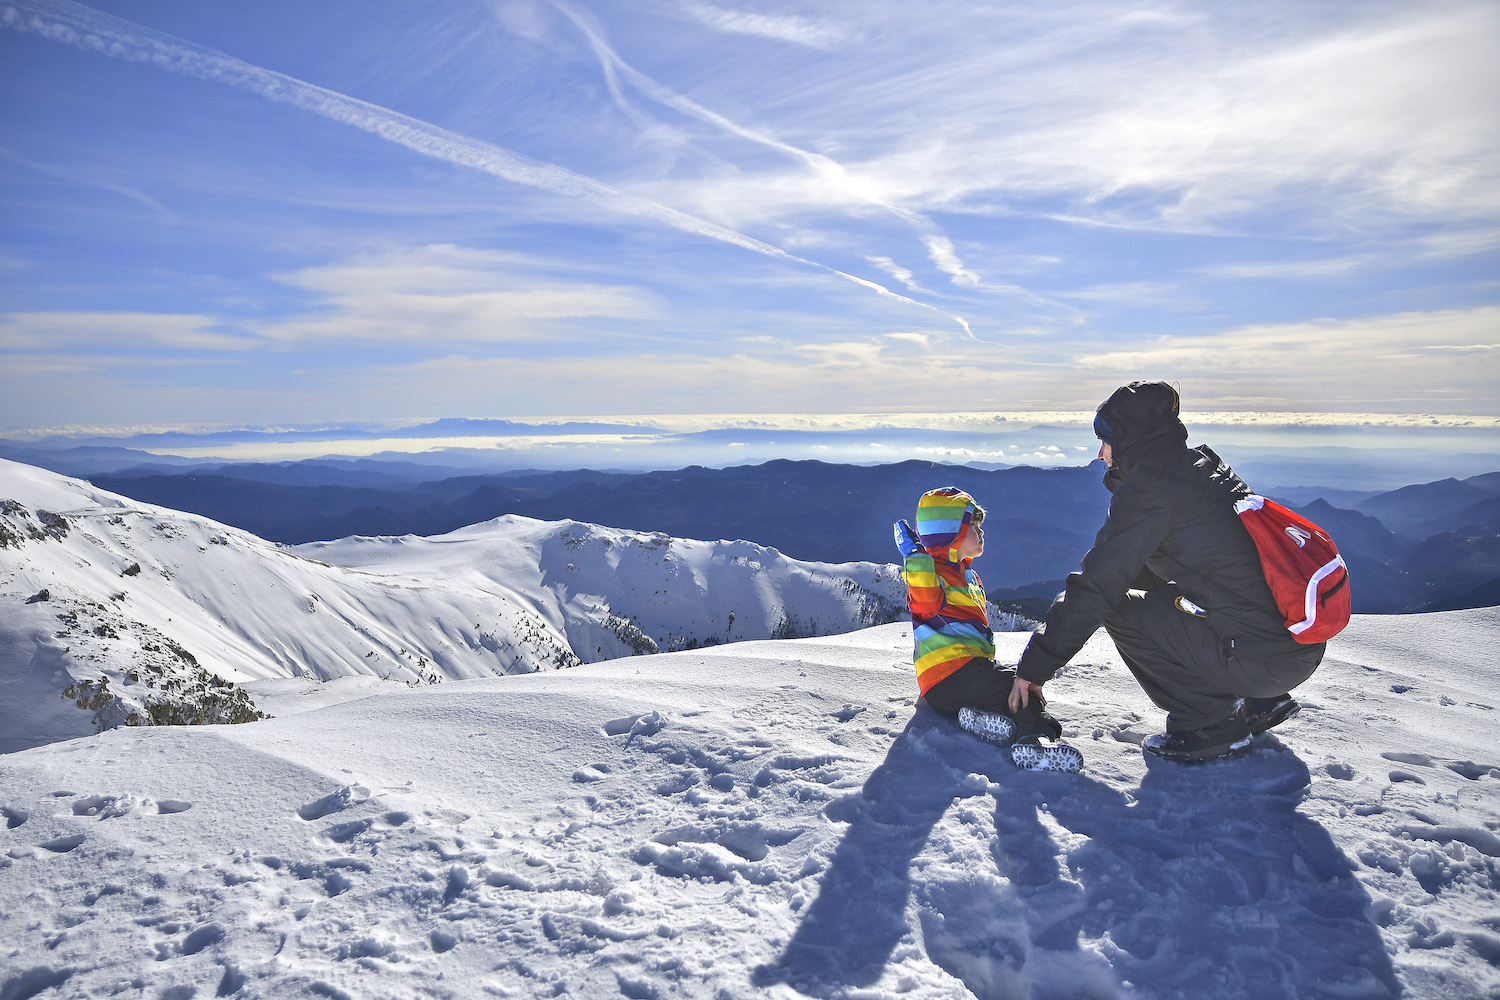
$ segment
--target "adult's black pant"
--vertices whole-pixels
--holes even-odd
[[[1205,618],[1179,608],[1175,587],[1149,590],[1132,590],[1106,618],[1104,624],[1125,663],[1153,703],[1168,712],[1167,731],[1193,730],[1216,722],[1230,715],[1241,697],[1265,698],[1284,694],[1307,679],[1322,660],[1323,644],[1300,646],[1290,641],[1285,649],[1263,656],[1252,655],[1216,634]]]

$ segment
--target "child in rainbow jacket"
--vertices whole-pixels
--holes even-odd
[[[920,695],[936,712],[957,717],[961,726],[987,740],[1009,747],[1012,761],[1022,768],[1073,771],[1081,768],[1082,755],[1070,745],[1055,742],[1061,735],[1061,725],[1039,705],[1013,715],[1006,705],[1016,670],[997,666],[983,583],[970,563],[984,551],[983,510],[970,495],[954,486],[925,492],[917,503],[915,531],[904,519],[894,524],[896,544],[904,557],[904,576],[914,636],[914,658]]]

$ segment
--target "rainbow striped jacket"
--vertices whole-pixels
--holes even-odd
[[[916,537],[923,549],[907,553],[903,570],[914,635],[914,659],[920,693],[925,693],[974,657],[994,659],[995,648],[987,617],[985,592],[981,579],[966,560],[957,560],[957,549],[970,528],[975,506],[970,495],[951,487],[925,493],[918,503]],[[897,524],[898,538],[905,525]]]

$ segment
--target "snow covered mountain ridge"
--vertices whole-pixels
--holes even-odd
[[[749,542],[702,542],[584,524],[507,516],[437,537],[354,538],[287,549],[217,522],[120,497],[84,482],[0,459],[0,753],[126,725],[238,722],[262,717],[256,701],[275,694],[278,682],[367,678],[415,684],[512,674],[744,639],[785,638],[842,632],[901,619],[905,611],[900,575],[891,565],[805,563]],[[1019,627],[1018,621],[993,610],[998,627]]]

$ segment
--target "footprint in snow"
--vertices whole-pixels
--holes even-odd
[[[1435,766],[1434,760],[1430,755],[1419,753],[1395,752],[1383,752],[1380,757],[1390,761],[1424,767],[1431,767]]]
[[[605,779],[612,769],[607,763],[592,763],[574,772],[572,780],[577,783],[591,783],[600,781]]]
[[[334,843],[347,844],[359,839],[361,843],[367,846],[378,844],[388,838],[392,832],[411,821],[411,814],[397,810],[392,810],[379,815],[333,823],[324,830],[324,835]]]
[[[131,795],[127,794],[116,796],[103,794],[84,796],[72,804],[72,813],[76,816],[95,817],[102,820],[123,816],[133,811],[141,802]]]
[[[1500,838],[1490,831],[1473,827],[1444,826],[1440,825],[1424,826],[1409,824],[1401,827],[1400,831],[1414,839],[1436,842],[1445,846],[1457,842],[1467,845],[1488,858],[1500,857]]]
[[[605,722],[603,728],[606,735],[613,736],[625,735],[632,737],[639,735],[650,736],[660,731],[667,723],[667,717],[658,709],[649,713],[619,718]]]
[[[24,824],[30,817],[29,811],[19,808],[6,806],[0,808],[0,814],[4,817],[7,829],[14,829]]]
[[[993,915],[1015,909],[1016,900],[1007,897],[1000,883],[991,877],[982,876],[957,883],[939,882],[923,887],[920,917],[923,943],[930,960],[973,990],[976,996],[999,995],[1021,995],[1027,990],[1020,970],[1026,963],[1027,944],[1017,938]]]
[[[320,883],[327,897],[334,897],[354,887],[355,881],[346,873],[353,872],[368,874],[374,870],[371,864],[355,858],[338,857],[320,861],[305,862],[289,861],[274,857],[265,857],[260,860],[262,864],[274,871],[286,873],[299,880]]]
[[[313,821],[346,808],[355,803],[368,799],[371,793],[368,788],[356,784],[343,786],[331,793],[301,807],[296,812],[304,821]]]
[[[81,834],[75,834],[50,840],[37,845],[40,848],[53,853],[67,853],[82,845],[85,840],[85,836]]]
[[[1420,767],[1435,768],[1441,765],[1470,780],[1477,780],[1486,776],[1500,777],[1500,765],[1483,764],[1468,760],[1458,761],[1443,760],[1423,753],[1383,752],[1382,758],[1396,762]]]
[[[337,843],[348,843],[372,828],[376,822],[372,819],[366,818],[348,822],[332,824],[325,832],[325,836]]]

